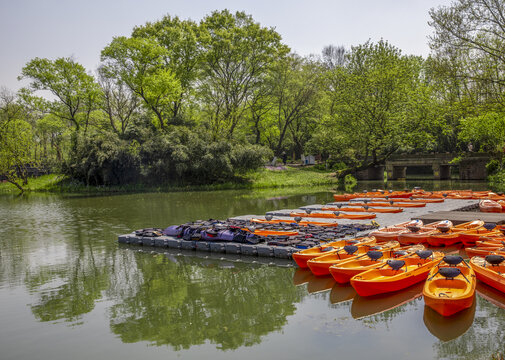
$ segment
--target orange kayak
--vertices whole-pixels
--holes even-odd
[[[461,256],[457,255],[446,255],[441,262],[431,269],[423,289],[423,293],[425,304],[443,316],[450,316],[472,306],[475,297],[476,279],[474,270],[466,264]]]
[[[326,218],[349,219],[361,220],[366,219],[372,219],[376,218],[376,215],[372,213],[366,214],[348,214],[336,212],[332,213],[317,213],[309,212],[311,213],[301,212],[293,212],[289,214],[292,217],[303,217]]]
[[[358,196],[360,195],[350,194],[333,194],[335,201],[346,201],[356,198],[360,197]]]
[[[365,191],[360,193],[348,194],[333,194],[335,201],[347,201],[356,198],[410,198],[414,193],[410,191],[394,191],[390,190],[386,191],[382,190],[378,191],[369,192]]]
[[[475,246],[478,247],[500,247],[505,246],[505,238],[502,234],[501,236],[497,235],[495,236],[481,236],[477,242],[476,240]]]
[[[404,258],[396,260],[388,260],[385,266],[375,269],[371,269],[352,277],[350,281],[352,285],[360,296],[369,296],[401,290],[424,280],[425,280],[431,268],[434,266],[443,258],[444,254],[440,252],[433,252],[430,250],[423,250]]]
[[[295,223],[296,221],[297,220],[289,219],[274,219],[270,220],[260,219],[252,219],[251,222],[253,222],[263,224],[274,224],[291,223]],[[299,220],[298,225],[302,226],[306,226],[311,225],[325,227],[337,227],[339,223],[335,222],[328,222],[306,221],[300,221]]]
[[[465,248],[466,253],[469,258],[476,256],[484,257],[488,255],[493,254],[505,255],[505,248],[501,247],[473,247],[471,248]]]
[[[476,220],[471,222],[468,222],[451,227],[444,226],[440,227],[437,227],[437,231],[429,236],[427,240],[428,244],[436,247],[453,245],[462,242],[460,236],[461,232],[476,229],[482,227],[484,224],[484,222],[480,220]]]
[[[425,207],[427,203],[421,202],[408,202],[410,203],[402,202],[395,202],[391,201],[387,202],[387,201],[382,202],[376,201],[378,202],[371,202],[367,203],[361,202],[354,202],[347,204],[350,205],[357,206],[386,207],[397,207],[401,208],[410,207]]]
[[[502,212],[502,205],[501,205],[497,202],[493,200],[481,200],[479,203],[479,208],[481,212]]]
[[[439,222],[428,224],[423,227],[419,228],[414,227],[410,227],[410,229],[405,231],[398,234],[398,241],[403,245],[412,245],[424,243],[427,243],[430,236],[437,232],[437,227],[442,226],[452,227],[452,222],[445,220]]]
[[[390,208],[384,209],[386,208],[371,208],[366,205],[363,207],[340,207],[342,208],[334,207],[324,207],[320,210],[325,211],[337,211],[356,212],[360,212],[381,213],[399,213],[403,211],[404,210],[398,207]]]
[[[361,238],[351,239],[334,241],[323,245],[302,250],[292,254],[293,259],[300,268],[308,268],[307,261],[318,257],[322,255],[328,254],[336,251],[340,249],[346,245],[374,245],[377,240],[373,237],[363,237]]]
[[[258,229],[253,231],[255,235],[264,236],[294,236],[298,235],[298,231],[293,231],[273,230],[268,230]]]
[[[307,265],[314,275],[319,276],[330,275],[329,267],[347,260],[353,259],[360,255],[364,255],[368,251],[372,249],[376,250],[380,250],[392,248],[399,246],[397,242],[392,242],[381,246],[363,245],[347,245],[337,251],[324,255],[315,258],[307,261]]]
[[[392,248],[380,251],[376,250],[369,250],[365,255],[334,265],[329,268],[329,271],[337,283],[344,284],[349,282],[352,277],[367,270],[375,268],[385,264],[387,260],[391,259],[402,258],[415,252],[415,251],[424,250],[424,246],[420,245],[416,245],[402,250],[398,248]]]
[[[396,203],[400,202],[401,203],[415,204],[416,203],[425,203],[423,204],[430,203],[440,203],[444,202],[444,198],[416,198],[413,196],[409,198],[390,198],[392,199],[386,198],[373,198],[367,199],[367,201],[372,202],[381,202],[392,203],[390,202]]]
[[[369,234],[370,236],[374,236],[379,242],[384,241],[391,241],[398,240],[398,235],[402,232],[406,232],[408,227],[422,227],[424,223],[420,220],[411,220],[413,221],[406,222],[388,227],[382,228],[374,231]]]
[[[472,257],[470,261],[470,266],[474,271],[478,279],[490,286],[502,292],[505,292],[505,278],[502,276],[505,271],[505,256],[498,254],[492,254],[485,257],[486,258],[478,257]]]
[[[496,230],[489,230],[483,227],[472,230],[460,232],[460,238],[464,245],[467,247],[475,246],[477,241],[479,241],[481,237],[494,236],[500,236],[502,235],[500,231]]]

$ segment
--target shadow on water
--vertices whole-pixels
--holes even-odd
[[[455,339],[465,334],[472,325],[475,316],[476,306],[476,300],[471,307],[453,315],[448,317],[444,317],[429,307],[425,305],[424,310],[423,321],[430,333],[442,341],[445,342]]]
[[[309,269],[305,269],[299,268],[297,267],[294,273],[293,278],[293,285],[298,286],[306,283],[313,277],[312,273]]]
[[[357,296],[358,296],[356,292],[353,287],[349,284],[341,284],[335,283],[331,290],[330,295],[330,303],[334,305],[336,304],[343,303],[352,300]]]
[[[481,281],[477,281],[476,291],[478,295],[492,304],[505,310],[505,294],[498,290],[486,284]]]
[[[365,317],[382,313],[405,304],[417,298],[422,296],[422,292],[424,283],[418,283],[406,289],[392,293],[376,295],[377,296],[363,297],[357,294],[354,298],[351,307],[351,314],[354,319],[359,319]]]
[[[309,294],[313,294],[330,290],[333,286],[335,283],[334,279],[330,276],[324,276],[318,277],[311,274],[311,275],[308,280],[307,285],[307,291]]]

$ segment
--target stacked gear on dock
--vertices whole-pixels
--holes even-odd
[[[299,249],[304,249],[323,244],[336,239],[356,236],[358,232],[368,231],[378,227],[378,223],[366,224],[353,224],[339,225],[333,222],[331,226],[327,226],[332,223],[313,224],[309,223],[280,221],[268,224],[268,221],[255,219],[249,220],[229,220],[223,221],[210,219],[206,221],[200,220],[179,225],[170,226],[164,229],[156,228],[141,229],[134,232],[137,237],[156,237],[167,236],[187,241],[196,241],[250,244],[254,245],[263,244],[274,246],[290,246]]]

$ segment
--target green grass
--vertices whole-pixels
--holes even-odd
[[[49,191],[59,184],[63,180],[67,178],[63,175],[55,174],[50,174],[34,178],[28,178],[28,184],[23,186],[26,191]],[[10,183],[6,182],[0,182],[0,193],[18,193],[19,189],[14,185]]]
[[[251,184],[251,188],[276,188],[281,187],[304,186],[336,185],[338,182],[333,173],[328,172],[324,172],[320,170],[313,170],[309,167],[287,167],[286,170],[271,170],[263,169],[247,175],[247,178]]]
[[[308,167],[287,167],[286,170],[275,170],[261,169],[239,177],[233,182],[215,184],[203,185],[167,184],[156,186],[141,184],[137,184],[117,186],[87,186],[84,184],[73,180],[63,175],[54,174],[46,175],[36,178],[30,178],[27,185],[24,187],[26,192],[72,193],[90,193],[94,194],[105,193],[148,192],[202,191],[240,189],[267,189],[293,187],[302,187],[329,186],[339,184],[333,173],[326,172]],[[0,184],[0,193],[19,193],[19,191],[14,185],[5,182]]]

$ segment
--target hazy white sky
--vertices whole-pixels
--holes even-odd
[[[450,5],[450,0],[313,0],[309,1],[287,0],[206,0],[86,0],[82,1],[68,0],[0,0],[0,85],[15,90],[24,85],[16,80],[24,64],[34,57],[54,58],[72,56],[89,70],[94,71],[99,62],[100,52],[114,36],[129,35],[134,26],[161,18],[165,14],[177,15],[181,18],[190,18],[197,21],[214,10],[229,9],[233,11],[243,10],[264,26],[275,27],[287,45],[294,51],[302,55],[320,53],[323,46],[331,44],[349,46],[360,44],[370,39],[376,41],[383,38],[399,48],[406,54],[429,55],[427,37],[432,31],[427,23],[429,19],[428,10],[433,7]]]

